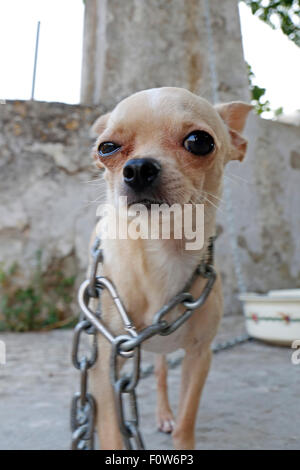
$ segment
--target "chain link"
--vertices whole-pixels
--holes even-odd
[[[72,351],[72,360],[74,367],[80,371],[80,391],[74,395],[71,405],[71,412],[72,450],[88,450],[94,448],[94,424],[96,412],[96,403],[94,398],[88,391],[88,370],[96,363],[97,357],[97,348],[96,333],[93,334],[92,347],[90,354],[79,357],[80,341],[82,332],[88,333],[88,331],[91,326],[90,321],[82,320],[75,326]]]
[[[121,335],[115,339],[112,346],[111,365],[110,370],[111,378],[111,382],[113,386],[115,395],[115,400],[119,425],[120,430],[122,434],[126,448],[131,450],[133,449],[140,450],[145,448],[141,434],[139,430],[139,421],[138,408],[135,390],[138,384],[140,376],[140,347],[138,346],[134,349],[132,359],[132,372],[120,375],[118,369],[118,358],[121,354],[120,347],[129,337]],[[126,398],[128,398],[129,404],[128,408],[129,412],[129,416],[126,415]]]

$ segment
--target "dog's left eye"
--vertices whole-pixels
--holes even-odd
[[[196,155],[204,156],[210,153],[214,150],[215,146],[214,140],[211,135],[204,131],[193,131],[184,139],[183,144],[186,150]]]
[[[98,147],[98,152],[100,155],[101,156],[108,156],[112,154],[120,149],[120,145],[117,144],[113,142],[102,142]]]

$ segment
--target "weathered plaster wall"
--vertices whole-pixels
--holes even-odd
[[[95,219],[96,203],[90,202],[103,196],[103,185],[99,182],[87,183],[97,177],[89,155],[92,140],[89,136],[90,125],[101,111],[87,107],[50,103],[28,102],[8,102],[0,107],[0,260],[9,265],[17,260],[22,267],[25,280],[33,269],[36,250],[42,249],[44,269],[54,264],[62,265],[70,272],[83,276],[87,264],[88,241]],[[232,162],[227,169],[226,183],[231,185],[235,220],[242,267],[248,290],[266,291],[273,288],[300,287],[300,131],[298,127],[267,121],[252,115],[246,130],[249,141],[249,150],[244,163]],[[241,308],[235,296],[237,290],[225,212],[226,206],[221,204],[218,220],[217,260],[223,275],[226,312],[236,312]]]

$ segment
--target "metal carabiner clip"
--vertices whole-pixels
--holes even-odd
[[[78,303],[84,315],[96,329],[100,333],[112,344],[114,344],[115,338],[111,332],[101,320],[101,318],[94,313],[89,307],[89,300],[92,298],[89,291],[90,281],[86,280],[81,285],[78,292]],[[105,288],[107,289],[124,323],[124,329],[131,335],[127,338],[138,336],[136,330],[128,316],[126,311],[113,285],[107,278],[101,277],[96,277],[96,289],[99,290]],[[134,351],[129,351],[127,352],[123,351],[119,353],[125,357],[131,357]]]

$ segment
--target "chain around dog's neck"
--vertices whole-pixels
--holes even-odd
[[[211,236],[209,239],[207,249],[202,259],[190,278],[185,285],[183,289],[183,291],[189,291],[191,288],[195,280],[199,274],[202,270],[205,272],[205,266],[213,266],[214,262],[214,242],[216,238],[216,236]]]

